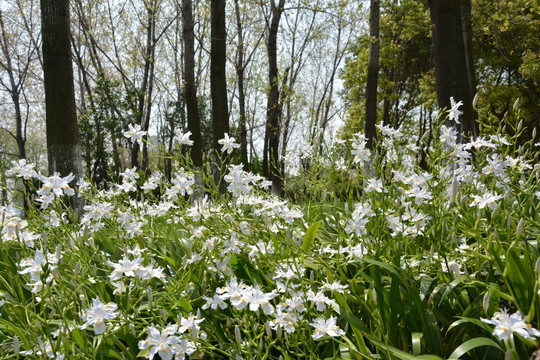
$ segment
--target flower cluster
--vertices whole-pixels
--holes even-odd
[[[162,360],[170,360],[174,357],[175,360],[182,360],[194,353],[197,349],[196,338],[206,339],[206,334],[200,331],[200,323],[205,320],[200,317],[199,313],[197,316],[189,314],[187,318],[180,317],[179,324],[171,324],[160,330],[153,325],[147,327],[148,336],[145,340],[141,340],[138,345],[139,349],[143,350],[143,356],[149,359],[153,359],[156,354],[160,356]],[[189,338],[187,335],[189,332]]]

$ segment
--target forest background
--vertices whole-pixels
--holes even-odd
[[[270,176],[273,171],[282,179],[286,173],[296,174],[303,154],[321,150],[338,138],[350,138],[352,134],[364,128],[366,116],[366,86],[371,43],[377,42],[379,46],[376,94],[376,122],[406,130],[424,150],[429,146],[429,139],[421,139],[425,131],[431,127],[439,109],[429,3],[420,0],[342,1],[235,1],[226,2],[225,14],[226,83],[218,86],[226,88],[225,115],[227,131],[239,141],[241,148],[233,162],[244,162],[247,169]],[[173,141],[176,131],[189,131],[186,63],[193,62],[193,83],[202,137],[196,141],[203,156],[211,154],[212,144],[218,140],[212,131],[211,61],[211,10],[214,2],[166,0],[72,0],[70,4],[72,49],[76,106],[84,173],[98,184],[116,179],[122,170],[136,165],[140,169],[161,168],[170,179],[174,158],[163,155],[181,152]],[[520,99],[520,115],[527,129],[523,136],[528,139],[540,120],[538,102],[540,73],[539,10],[536,1],[500,1],[475,0],[461,2],[469,6],[474,72],[471,92],[478,93],[477,106],[487,110],[493,129],[483,128],[481,134],[490,134],[504,124],[516,98]],[[46,168],[45,113],[41,25],[39,2],[35,0],[9,0],[0,6],[0,107],[2,111],[0,138],[0,162],[3,168],[16,158],[26,158],[42,169]],[[123,135],[131,124],[137,124],[150,133],[150,141],[145,141],[140,149]],[[381,9],[377,19],[379,36],[370,35],[369,9],[375,4]],[[275,65],[271,66],[270,47],[273,38],[276,55]],[[186,21],[187,8],[192,11],[193,22]],[[193,45],[187,42],[192,31]],[[504,128],[512,136],[511,127]]]

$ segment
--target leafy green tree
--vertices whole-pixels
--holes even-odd
[[[529,128],[525,136],[530,137],[533,127],[540,128],[540,106],[538,102],[540,95],[540,43],[538,39],[538,31],[540,24],[540,7],[537,2],[528,0],[500,1],[477,0],[473,2],[472,15],[473,37],[473,47],[478,76],[479,106],[487,107],[492,116],[493,125],[497,128],[499,123],[505,119],[505,114],[513,110],[513,103],[519,97],[520,119],[524,119],[524,125]]]
[[[379,71],[377,103],[378,117],[383,123],[397,128],[405,124],[417,114],[417,108],[427,100],[421,85],[432,76],[431,41],[429,19],[429,10],[424,2],[419,0],[407,0],[398,2],[394,0],[382,0],[380,6],[380,48]],[[369,60],[370,37],[366,33],[358,38],[357,44],[352,48],[352,55],[347,61],[343,75],[347,105],[349,106],[347,124],[342,131],[342,135],[347,137],[364,127],[367,72]],[[435,94],[429,94],[429,98]]]

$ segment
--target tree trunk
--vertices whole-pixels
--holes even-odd
[[[379,15],[380,5],[379,0],[371,0],[370,9],[370,39],[371,37],[370,54],[368,68],[366,90],[366,106],[365,129],[365,135],[367,139],[367,147],[373,150],[376,134],[377,110],[377,92],[378,82],[379,60]]]
[[[464,46],[469,89],[469,96],[474,98],[476,91],[476,78],[474,66],[472,38],[473,33],[471,16],[472,8],[471,0],[461,0],[461,11],[462,27]],[[475,120],[477,115],[473,108],[473,125],[471,128],[472,132],[472,136],[476,136],[479,133],[478,124]]]
[[[430,7],[434,53],[435,73],[437,89],[438,105],[440,109],[451,109],[450,97],[454,97],[456,102],[463,101],[463,106],[459,109],[464,112],[460,117],[461,124],[448,124],[455,126],[459,134],[459,141],[463,141],[463,135],[473,134],[474,124],[472,101],[472,96],[470,92],[469,78],[467,68],[467,59],[465,47],[461,11],[461,0],[430,0]]]
[[[146,113],[150,111],[149,106],[151,102],[149,98],[149,85],[151,81],[150,77],[153,76],[152,71],[153,56],[154,41],[153,33],[154,33],[156,9],[155,8],[155,1],[152,0],[147,6],[147,12],[148,16],[146,28],[146,42],[143,78],[141,86],[139,90],[138,103],[138,108],[135,123],[141,125],[141,131],[148,131],[148,126],[146,126]],[[139,166],[138,157],[140,150],[140,146],[138,142],[135,142],[131,148],[131,167]],[[147,134],[143,139],[147,140]],[[141,167],[142,171],[147,169]]]
[[[49,171],[51,175],[58,172],[62,176],[67,176],[72,172],[76,179],[82,178],[82,168],[74,91],[72,60],[70,42],[69,0],[41,0],[42,33],[43,45],[42,51],[43,55],[46,114],[47,147]],[[82,208],[82,203],[75,200],[72,205],[79,212]]]
[[[243,31],[238,0],[235,0],[235,7],[236,21],[238,36],[238,43],[236,67],[238,82],[239,119],[241,159],[241,161],[244,165],[244,170],[249,171],[249,164],[247,144],[247,133],[246,118],[245,103],[244,80],[244,74],[245,70],[244,63],[244,44]]]
[[[22,88],[22,84],[27,74],[28,66],[22,74],[20,73],[19,83],[18,84],[15,78],[14,69],[12,63],[11,55],[8,48],[8,36],[5,30],[2,12],[0,8],[0,24],[2,35],[0,43],[5,60],[4,66],[2,66],[8,75],[10,88],[8,90],[14,106],[16,128],[15,139],[17,143],[20,159],[26,159],[26,151],[25,147],[26,139],[23,132],[22,115],[20,103],[20,92]],[[30,62],[30,58],[28,58],[28,62]]]
[[[141,168],[148,173],[148,142],[147,144],[148,137],[148,133],[151,115],[152,99],[153,89],[154,85],[155,53],[155,39],[153,35],[151,57],[149,80],[149,82],[146,99],[145,114],[144,120],[142,126],[141,125],[142,130],[147,132],[144,137],[146,140],[143,144],[143,152],[142,157]],[[155,31],[155,25],[154,27],[153,34]]]
[[[226,189],[223,182],[219,182],[224,171],[225,163],[220,160],[221,147],[217,140],[224,138],[224,134],[229,132],[229,125],[227,95],[226,74],[226,33],[225,10],[225,0],[211,0],[211,66],[210,70],[212,109],[213,139],[213,146],[217,168],[214,177],[216,184],[223,183],[220,187],[220,192],[224,193]]]
[[[185,99],[187,111],[187,124],[188,130],[192,133],[191,138],[194,141],[191,149],[191,159],[195,167],[202,167],[202,143],[200,127],[200,120],[197,101],[197,91],[195,81],[195,61],[194,38],[194,27],[192,9],[192,0],[183,0],[182,6],[183,20],[184,56],[184,85]]]
[[[280,126],[279,86],[278,79],[277,54],[277,35],[281,16],[283,11],[285,0],[280,0],[278,5],[276,6],[274,1],[272,1],[272,18],[269,32],[267,45],[269,66],[269,83],[270,87],[267,104],[267,121],[265,139],[268,145],[268,150],[265,154],[267,171],[272,182],[272,191],[279,196],[283,196],[283,183],[280,170],[279,156]],[[263,167],[265,166],[263,156]]]

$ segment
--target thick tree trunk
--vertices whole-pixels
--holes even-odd
[[[367,139],[367,147],[373,150],[376,134],[377,110],[377,92],[378,82],[379,60],[379,16],[380,4],[379,0],[371,0],[370,11],[370,39],[371,37],[370,54],[368,68],[366,90],[366,106],[365,129],[365,135]]]
[[[72,60],[70,44],[69,0],[41,0],[42,33],[43,45],[42,51],[43,55],[46,114],[47,147],[49,174],[58,172],[62,177],[72,173],[76,179],[80,179],[83,173],[82,168],[74,91]],[[75,210],[80,210],[82,203],[74,201]]]
[[[279,84],[278,79],[277,54],[277,37],[280,19],[283,12],[285,0],[280,0],[278,5],[276,6],[274,1],[272,1],[272,18],[269,32],[267,45],[269,66],[269,81],[270,89],[268,94],[267,109],[267,122],[265,139],[268,145],[268,151],[265,152],[267,169],[272,185],[272,191],[279,196],[283,196],[283,183],[280,170],[279,156],[280,128]],[[263,157],[263,168],[265,166]]]
[[[214,179],[216,184],[220,183],[220,179],[224,171],[225,164],[218,158],[221,158],[221,146],[217,141],[224,138],[224,134],[229,132],[229,125],[227,95],[226,78],[226,33],[225,10],[225,0],[211,0],[211,52],[210,56],[211,60],[211,72],[210,76],[211,84],[212,113],[213,135],[213,147],[216,158],[217,171],[214,175]],[[219,186],[222,193],[226,191],[225,186]]]
[[[440,109],[451,109],[450,97],[454,98],[456,102],[463,101],[463,106],[459,109],[464,112],[460,117],[461,124],[453,124],[459,132],[461,142],[463,136],[472,134],[475,127],[472,103],[472,96],[470,90],[466,51],[464,41],[461,7],[461,0],[431,0],[430,5],[435,68],[438,103]]]
[[[195,167],[202,167],[202,145],[199,114],[197,100],[197,93],[195,81],[195,61],[194,38],[194,27],[192,9],[192,0],[183,0],[182,6],[183,20],[184,57],[184,87],[187,115],[188,131],[192,132],[191,139],[193,143],[191,150],[191,159]]]

